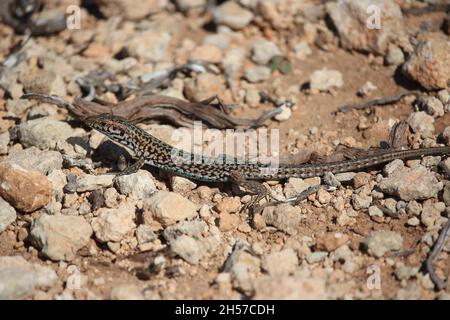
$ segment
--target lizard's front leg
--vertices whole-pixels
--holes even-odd
[[[245,204],[241,210],[242,211],[249,209],[253,215],[254,212],[259,212],[258,208],[259,206],[259,201],[261,200],[269,194],[269,190],[261,183],[257,181],[249,180],[245,179],[240,173],[236,172],[231,172],[230,177],[231,181],[239,187],[245,192],[253,196],[253,198],[249,202]]]
[[[125,175],[127,175],[135,173],[140,169],[141,169],[145,162],[145,161],[143,157],[141,157],[133,164],[129,166],[124,170],[118,173],[116,176],[117,177]]]

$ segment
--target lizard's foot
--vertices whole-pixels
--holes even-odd
[[[111,172],[107,173],[110,174],[115,175],[113,182],[115,182],[115,181],[118,177],[135,173],[144,165],[144,159],[142,158],[140,158],[133,164],[129,166],[124,170],[119,172]]]
[[[144,158],[139,158],[135,163],[129,166],[124,170],[118,173],[117,176],[120,176],[132,174],[137,172],[143,166],[145,162]]]
[[[250,214],[250,219],[252,218],[255,209],[259,207],[259,201],[269,195],[269,190],[261,183],[257,181],[249,180],[245,179],[240,173],[234,172],[230,176],[233,183],[235,184],[245,192],[253,196],[252,199],[241,208],[240,212],[248,211]]]
[[[316,186],[312,186],[302,192],[296,196],[295,197],[284,200],[277,200],[269,202],[263,205],[258,205],[253,208],[253,214],[256,214],[261,212],[264,208],[272,206],[276,206],[282,204],[288,203],[294,206],[298,205],[302,201],[312,194],[316,193],[320,188],[321,186],[317,185]],[[270,197],[274,198],[273,196]]]

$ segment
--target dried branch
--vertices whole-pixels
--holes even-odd
[[[131,100],[121,102],[115,105],[98,103],[93,101],[88,101],[80,99],[76,99],[73,103],[68,102],[59,97],[35,93],[30,93],[22,96],[23,99],[31,99],[38,100],[43,102],[55,104],[70,111],[75,116],[82,119],[86,117],[107,113],[118,115],[131,121],[144,123],[157,119],[162,119],[173,123],[178,126],[193,127],[195,121],[203,121],[207,126],[220,129],[233,128],[240,126],[247,127],[257,127],[261,126],[268,120],[282,111],[282,108],[275,108],[263,113],[258,119],[247,119],[232,117],[225,112],[226,109],[220,101],[216,104],[207,103],[203,102],[193,103],[172,97],[156,95],[139,97]]]
[[[447,282],[440,279],[436,273],[432,265],[433,262],[437,257],[442,250],[446,243],[450,235],[450,219],[449,219],[439,235],[431,253],[426,261],[426,268],[429,274],[431,279],[435,285],[437,290],[442,290],[447,286]]]
[[[343,106],[340,107],[335,113],[340,112],[344,112],[342,113],[348,112],[354,109],[364,109],[369,108],[375,106],[380,106],[389,105],[395,103],[399,101],[406,96],[414,95],[415,96],[419,96],[421,92],[415,91],[408,91],[392,96],[388,96],[371,100],[366,102],[351,104],[347,104]]]

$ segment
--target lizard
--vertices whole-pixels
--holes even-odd
[[[158,139],[134,124],[119,116],[107,114],[87,117],[81,120],[88,126],[102,133],[114,142],[125,147],[133,152],[137,161],[118,175],[124,175],[134,173],[146,164],[174,174],[198,181],[226,183],[230,182],[236,184],[254,197],[244,208],[252,207],[269,194],[268,189],[259,181],[270,180],[283,180],[291,177],[306,178],[324,175],[329,172],[338,173],[362,170],[397,159],[407,159],[418,158],[429,155],[443,155],[450,154],[450,146],[413,149],[380,149],[374,152],[356,158],[329,162],[309,163],[279,163],[276,170],[269,170],[268,164],[244,161],[237,158],[230,159],[228,155],[220,155],[213,158],[188,152],[170,145]]]

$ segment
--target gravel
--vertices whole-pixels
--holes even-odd
[[[271,71],[272,70],[267,67],[263,66],[255,66],[257,67],[250,68],[245,71],[245,78],[251,83],[256,83],[265,81],[269,79],[271,75]]]
[[[18,210],[26,212],[33,212],[47,205],[50,201],[52,193],[52,185],[44,175],[37,171],[29,171],[16,164],[10,164],[6,162],[0,162],[0,196]]]
[[[273,57],[283,55],[278,47],[274,42],[263,39],[259,39],[255,41],[252,47],[252,58],[251,56],[252,61],[259,65],[267,65]]]
[[[402,64],[405,60],[405,56],[403,52],[399,47],[395,46],[390,46],[386,52],[385,61],[387,65],[392,65],[397,66]]]
[[[26,260],[19,256],[11,257],[5,256],[0,258],[0,299],[5,300],[10,300],[23,299],[31,296],[34,292],[36,285],[36,276],[29,264]]]
[[[429,115],[435,118],[440,117],[444,115],[444,106],[440,100],[438,98],[430,96],[425,96],[423,97],[418,97],[415,102],[416,108],[423,110]]]
[[[229,272],[231,274],[233,287],[243,291],[245,293],[249,294],[253,292],[254,288],[254,282],[256,278],[257,273],[259,272],[261,263],[259,258],[251,254],[249,250],[248,244],[241,242],[237,242],[234,246],[232,251],[225,262],[223,269],[225,272]]]
[[[398,232],[379,230],[381,231],[373,231],[368,237],[364,239],[363,244],[366,248],[368,253],[373,256],[379,258],[383,256],[387,253],[400,250],[403,244],[403,238]]]
[[[134,222],[135,218],[135,209],[134,205],[125,202],[120,204],[117,209],[102,208],[98,210],[98,217],[93,219],[91,225],[97,239],[102,242],[106,242],[110,241],[115,242],[119,242],[136,227]]]
[[[151,242],[157,239],[157,236],[149,226],[142,224],[138,226],[136,230],[136,237],[138,241],[139,244],[143,244]]]
[[[176,222],[192,218],[197,215],[197,208],[191,201],[173,192],[161,191],[157,191],[151,198],[144,200],[144,222],[147,216],[150,220],[154,218],[165,226],[168,226],[176,223]]]
[[[75,135],[74,131],[68,123],[47,118],[42,118],[34,120],[30,120],[18,126],[18,130],[20,142],[26,147],[30,147],[34,146],[42,150],[51,149],[55,149],[57,145],[66,141],[70,137]]]
[[[144,300],[144,297],[142,293],[142,289],[141,289],[137,286],[133,284],[123,284],[121,285],[115,286],[111,291],[110,295],[110,299],[113,300]]]
[[[115,176],[111,174],[99,175],[94,175],[88,174],[77,177],[76,182],[76,192],[84,192],[97,190],[102,188],[106,188],[112,186],[113,182]]]
[[[4,155],[8,153],[8,146],[10,139],[10,135],[8,131],[7,131],[0,134],[0,155]]]
[[[169,227],[164,230],[163,235],[166,240],[170,245],[170,250],[179,256],[189,263],[194,265],[199,263],[201,259],[208,255],[210,253],[214,252],[219,244],[220,238],[213,234],[209,236],[203,236],[208,229],[207,224],[203,221],[196,220],[189,222],[185,222]]]
[[[371,95],[371,93],[377,90],[378,88],[371,82],[369,81],[364,84],[364,85],[359,88],[357,94],[363,97],[365,97]]]
[[[138,200],[147,198],[151,196],[156,190],[153,176],[148,171],[140,170],[137,172],[129,175],[125,175],[119,176],[115,179],[114,184],[120,193],[131,197]]]
[[[293,49],[295,53],[295,57],[300,60],[304,60],[313,53],[310,47],[306,41],[301,41],[295,45]]]
[[[126,42],[125,46],[129,52],[131,56],[144,61],[148,60],[160,62],[163,61],[168,61],[170,55],[168,51],[171,39],[171,35],[166,32],[159,32],[151,30],[148,30],[137,33]]]
[[[55,261],[59,261],[63,260],[68,261],[73,260],[78,250],[87,245],[92,234],[92,230],[90,226],[83,217],[77,216],[53,216],[42,214],[40,217],[33,221],[30,234],[33,242],[46,257]]]
[[[16,210],[4,200],[0,197],[0,233],[1,233],[6,230],[9,225],[13,223],[16,219]]]
[[[324,252],[319,251],[311,253],[307,256],[306,257],[306,261],[310,264],[318,263],[322,261],[328,256],[328,252]]]
[[[435,202],[431,199],[423,201],[423,209],[420,218],[421,223],[426,226],[428,231],[432,230],[442,223],[441,215],[445,210],[445,204],[441,202]]]
[[[369,216],[374,217],[383,217],[383,211],[377,206],[371,206],[368,208],[368,212]]]
[[[250,11],[245,9],[233,1],[226,1],[215,9],[213,12],[213,18],[215,23],[220,25],[221,24],[225,25],[233,29],[239,30],[245,27],[252,21],[253,17],[253,13]]]
[[[439,33],[425,33],[419,38],[419,42],[416,47],[414,52],[403,65],[402,70],[407,76],[416,81],[425,88],[429,90],[443,89],[447,88],[450,77],[450,56],[448,53],[448,49],[447,38],[443,35]]]
[[[12,164],[16,164],[27,170],[36,170],[45,175],[49,174],[52,170],[58,170],[62,168],[63,159],[61,153],[54,151],[42,151],[35,147],[31,147],[26,149],[20,150],[16,150],[9,153],[5,160],[8,163]]]
[[[205,0],[177,0],[175,1],[177,5],[182,11],[186,11],[194,8],[203,6],[207,4],[207,1]]]
[[[333,24],[336,28],[339,35],[341,46],[347,49],[351,49],[375,53],[384,53],[388,48],[390,42],[399,38],[405,34],[404,22],[401,10],[398,4],[389,0],[351,0],[344,2],[330,2],[325,6]],[[377,28],[377,21],[373,11],[369,11],[375,6],[378,8],[383,8],[382,12],[383,14],[381,21],[382,25]],[[376,28],[376,32],[372,31]]]
[[[177,193],[182,193],[180,194],[186,193],[196,188],[198,185],[194,182],[186,178],[177,176],[173,176],[172,178],[171,176],[171,182],[172,190]]]
[[[275,207],[268,207],[263,210],[262,216],[266,224],[273,226],[280,230],[292,235],[298,233],[298,227],[301,222],[301,216],[298,209],[288,204],[282,204]]]
[[[352,197],[352,203],[355,210],[366,209],[371,205],[372,201],[372,197],[368,195],[361,193],[357,194],[353,194]]]
[[[335,250],[349,241],[349,237],[347,235],[340,232],[328,232],[322,237],[318,239],[317,238],[316,247],[320,250],[325,250],[328,252],[334,251]]]
[[[204,248],[201,246],[200,242],[193,238],[186,235],[181,235],[169,243],[171,248],[174,253],[178,255],[186,261],[192,264],[198,264],[200,260],[205,254]]]
[[[168,2],[167,0],[150,0],[135,2],[134,1],[132,6],[129,0],[111,0],[107,1],[100,1],[98,4],[98,8],[102,15],[108,18],[114,17],[119,15],[128,20],[134,20],[138,21],[145,18],[151,14],[155,14],[162,10],[167,6]]]
[[[377,187],[385,194],[397,196],[406,201],[426,199],[436,197],[438,193],[443,187],[443,183],[438,181],[434,173],[431,172],[423,166],[419,165],[412,168],[402,167],[392,172],[388,177],[382,178]]]
[[[296,196],[311,187],[318,186],[321,184],[321,179],[317,177],[313,178],[304,179],[296,178],[289,178],[287,182],[284,187],[284,193],[287,198],[291,198]]]
[[[450,103],[450,92],[448,90],[444,89],[438,91],[437,96],[439,99],[443,104],[447,104]]]
[[[323,68],[324,69],[314,71],[310,77],[310,88],[313,93],[323,92],[327,92],[333,89],[340,88],[344,85],[343,77],[342,73],[336,70],[330,70]]]
[[[40,69],[36,69],[28,73],[26,73],[20,78],[24,88],[24,92],[43,93],[60,96],[66,96],[66,87],[64,81],[60,75],[55,72],[57,70],[52,70],[54,71]]]
[[[298,267],[299,261],[296,252],[292,249],[285,249],[278,252],[273,252],[265,256],[262,261],[262,266],[263,270],[267,271],[271,276],[284,275],[292,274]]]
[[[411,128],[415,133],[419,133],[423,138],[432,137],[433,134],[435,129],[434,126],[434,118],[431,116],[422,111],[418,111],[420,112],[415,112],[410,115],[408,119],[408,123]]]
[[[255,282],[255,290],[256,292],[255,299],[268,299],[273,296],[279,297],[280,299],[291,300],[322,300],[330,298],[327,290],[325,277],[318,275],[313,276],[309,275],[305,276],[301,275],[295,276],[271,277],[267,276],[261,277]]]

